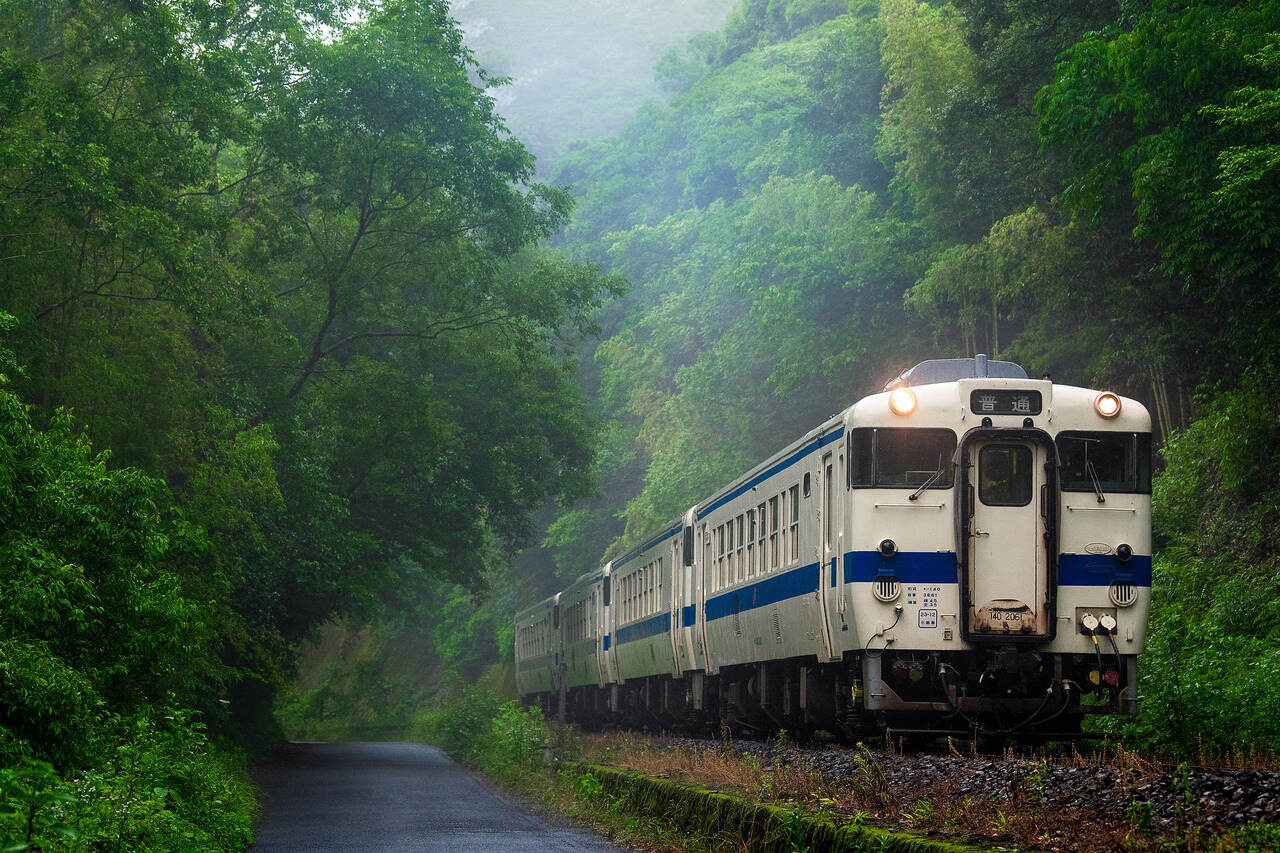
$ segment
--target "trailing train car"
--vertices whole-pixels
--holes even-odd
[[[660,726],[729,726],[749,730],[829,731],[851,735],[889,726],[900,732],[1071,733],[1085,712],[1132,712],[1136,706],[1136,671],[1150,598],[1150,417],[1139,403],[1116,395],[1029,379],[1019,365],[979,358],[925,361],[764,461],[612,564],[614,601],[596,651],[601,682],[573,700],[583,722]],[[544,700],[553,671],[521,694]]]
[[[559,592],[523,610],[516,616],[514,653],[517,692],[527,700],[545,702],[560,688],[560,629]]]
[[[611,562],[614,592],[613,629],[611,644],[616,666],[619,689],[613,693],[612,711],[639,724],[654,721],[647,716],[654,703],[651,691],[669,692],[681,671],[672,637],[679,618],[674,606],[675,579],[683,565],[683,524],[676,522],[638,547]],[[671,700],[665,696],[660,705],[667,707]]]

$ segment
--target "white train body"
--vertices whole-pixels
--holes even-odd
[[[519,691],[528,699],[554,703],[562,678],[571,715],[587,723],[614,717],[636,724],[717,724],[720,720],[747,728],[845,731],[891,725],[901,730],[1072,731],[1085,711],[1133,712],[1136,702],[1136,658],[1142,649],[1151,584],[1150,417],[1137,401],[1026,377],[1019,366],[977,358],[926,362],[903,375],[893,390],[868,396],[752,469],[632,551],[517,618]],[[558,605],[563,661],[528,641]],[[530,672],[519,668],[530,648],[543,655]],[[578,628],[588,601],[594,616]],[[567,630],[565,606],[578,608]]]

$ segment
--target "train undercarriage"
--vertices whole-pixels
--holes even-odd
[[[723,667],[717,674],[687,673],[680,677],[650,676],[612,685],[575,687],[564,691],[565,718],[587,730],[618,728],[711,735],[728,733],[744,737],[772,737],[782,730],[798,738],[826,737],[848,741],[886,735],[919,738],[948,736],[1011,738],[1027,741],[1080,737],[1082,717],[1091,714],[1132,714],[1136,709],[1136,657],[1115,655],[1105,658],[1079,654],[1048,654],[1006,646],[960,652],[886,651],[881,655],[850,654],[836,664],[803,658]],[[552,717],[559,715],[559,691],[532,697]]]

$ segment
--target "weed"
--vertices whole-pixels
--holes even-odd
[[[798,806],[785,814],[782,830],[787,853],[809,853],[810,849],[804,810]]]
[[[854,761],[859,771],[859,779],[855,786],[862,793],[876,800],[886,806],[891,801],[891,791],[889,783],[879,762],[863,742],[858,742]]]
[[[1048,761],[1042,758],[1027,775],[1024,780],[1031,793],[1033,801],[1038,804],[1043,802],[1049,773]]]
[[[901,813],[901,817],[908,823],[914,826],[921,826],[927,824],[932,821],[935,811],[933,804],[929,799],[921,799],[916,802],[910,810]]]
[[[1149,801],[1134,800],[1130,803],[1126,812],[1126,820],[1135,830],[1147,834],[1151,834],[1154,809],[1153,804]]]
[[[593,773],[585,772],[573,779],[573,789],[579,797],[589,800],[598,800],[602,798],[605,792],[602,783]]]

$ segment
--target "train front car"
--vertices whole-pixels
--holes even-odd
[[[947,731],[1053,735],[1077,732],[1083,713],[1132,713],[1136,706],[1136,657],[1141,651],[1150,595],[1150,417],[1138,402],[1110,394],[1028,379],[1020,366],[978,358],[924,362],[906,373],[886,392],[865,398],[846,412],[849,550],[844,556],[844,579],[860,647],[845,650],[861,662],[862,683],[852,686],[866,724],[905,733]]]

